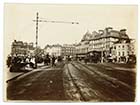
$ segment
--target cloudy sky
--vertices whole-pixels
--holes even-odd
[[[11,43],[14,39],[29,42],[35,42],[35,29],[36,25],[33,21],[36,17],[36,12],[39,12],[39,18],[43,20],[64,21],[73,22],[79,22],[80,24],[75,24],[53,23],[39,23],[39,44],[42,48],[47,44],[53,44],[60,43],[58,44],[72,43],[79,42],[84,34],[85,34],[88,29],[90,33],[91,32],[94,31],[98,31],[99,29],[103,29],[108,26],[112,27],[116,30],[121,30],[119,29],[126,28],[127,30],[127,34],[132,38],[136,38],[137,36],[137,6],[135,5],[70,5],[45,4],[5,4],[4,15],[4,25],[5,43],[6,47],[10,52],[10,47]]]

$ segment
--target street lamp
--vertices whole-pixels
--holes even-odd
[[[36,22],[36,50],[37,52],[38,41],[38,22],[48,22],[55,23],[59,23],[72,24],[79,24],[79,22],[73,22],[59,21],[54,21],[40,20],[39,17],[39,13],[37,11],[36,16],[36,20],[32,20],[35,22]],[[35,68],[37,68],[37,53],[35,55]]]
[[[36,16],[36,43],[35,56],[35,68],[37,68],[37,52],[38,40],[38,23],[39,15],[38,17],[39,13],[37,11]]]

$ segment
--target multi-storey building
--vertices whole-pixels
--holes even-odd
[[[129,54],[132,55],[136,55],[136,40],[132,39],[129,46],[130,46],[130,49]]]
[[[52,51],[52,46],[50,45],[46,45],[44,49],[44,54],[47,55],[47,54],[51,55]]]
[[[75,44],[64,44],[62,48],[62,56],[67,56],[65,57],[69,56],[73,56],[71,57],[75,56],[76,51]]]
[[[80,53],[83,57],[88,53],[89,55],[93,55],[94,52],[99,53],[99,54],[102,58],[103,59],[108,59],[108,58],[110,59],[112,55],[111,50],[115,42],[120,41],[120,40],[123,41],[129,41],[129,38],[127,34],[126,33],[126,29],[122,29],[119,31],[115,30],[111,27],[108,27],[103,30],[99,30],[98,32],[94,31],[91,33],[87,32],[83,37],[81,41],[77,47],[76,46],[76,51],[77,55],[81,56],[80,55]]]
[[[53,46],[47,45],[45,48],[45,52],[51,55],[60,56],[75,56],[80,59],[85,59],[83,58],[88,57],[92,58],[91,62],[92,61],[98,59],[98,61],[109,61],[116,58],[116,61],[124,61],[123,57],[121,56],[125,56],[126,57],[125,61],[127,61],[127,58],[128,54],[134,55],[135,54],[135,50],[134,43],[135,45],[134,41],[132,45],[131,40],[126,33],[126,29],[122,29],[119,31],[115,30],[111,27],[108,27],[103,30],[99,30],[98,32],[94,31],[92,33],[86,32],[83,37],[81,41],[77,44],[73,45],[75,44],[68,45],[70,44],[66,44],[62,46],[60,45],[51,45]],[[114,49],[116,46],[116,50]]]
[[[114,44],[112,48],[112,56],[113,62],[128,62],[130,56],[132,56],[136,54],[134,49],[135,49],[134,45],[135,47],[135,43],[131,42],[133,41],[131,40],[127,41],[119,41],[115,43]]]
[[[80,43],[76,45],[76,57],[81,58],[81,59],[85,57],[85,55],[88,53],[89,49],[88,51],[89,47],[89,40],[90,40],[92,36],[93,35],[88,32],[86,32],[83,37]]]
[[[47,54],[57,56],[67,56],[65,57],[70,56],[75,56],[76,51],[75,44],[64,44],[63,46],[58,44],[56,45],[46,45],[44,49],[45,54]]]
[[[95,31],[91,34],[93,35],[92,38],[91,37],[89,44],[90,42],[89,49],[91,51],[97,51],[104,52],[106,56],[110,55],[111,53],[111,49],[114,43],[115,42],[121,40],[129,40],[129,38],[127,34],[126,35],[126,31],[127,30],[123,29],[119,31],[113,30],[113,28],[109,27],[107,28],[106,28],[103,30],[99,30],[99,32],[95,32]]]
[[[33,45],[33,43],[29,43],[21,41],[17,41],[15,39],[13,43],[12,41],[11,50],[11,54],[14,55],[30,55],[34,53],[34,49],[35,49]]]
[[[62,46],[58,44],[54,45],[46,45],[44,49],[45,54],[48,54],[52,56],[52,55],[57,56],[61,56],[62,54]]]

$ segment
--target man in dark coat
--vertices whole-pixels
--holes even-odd
[[[55,66],[55,61],[56,59],[53,55],[52,57],[52,67]]]

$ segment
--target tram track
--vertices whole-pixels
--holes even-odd
[[[88,69],[90,71],[95,73],[99,76],[105,79],[109,82],[113,84],[115,84],[115,82],[116,82],[126,87],[131,90],[133,89],[127,84],[117,79],[107,75],[98,71],[96,71],[92,69],[86,65],[83,64],[79,62],[77,63],[84,67]]]
[[[111,77],[118,79],[120,81],[121,81],[126,84],[130,87],[136,88],[135,87],[135,78],[136,80],[135,76],[136,78],[136,73],[133,72],[131,68],[125,68],[125,71],[124,68],[119,68],[115,65],[111,65],[101,64],[97,64],[91,63],[93,64],[87,64],[89,67],[93,69],[94,67],[94,70],[105,74]],[[134,80],[133,82],[131,81]],[[114,75],[115,74],[117,75]]]
[[[107,87],[110,89],[111,88],[115,90],[115,93],[112,92],[105,89],[104,92],[116,97],[117,99],[118,100],[123,101],[123,99],[122,99],[120,94],[118,93],[120,95],[116,96],[118,95],[115,96],[116,93],[119,92],[123,94],[124,95],[126,96],[124,96],[126,99],[127,95],[131,100],[131,96],[135,96],[134,91],[131,87],[123,82],[118,80],[118,79],[111,77],[105,74],[98,71],[96,71],[92,69],[86,65],[82,64],[79,62],[75,63],[71,63],[76,69],[83,72],[88,74],[89,76],[92,75],[96,75],[97,77],[98,78],[99,76],[99,79],[95,80],[96,84],[100,86],[101,87],[103,87],[101,84],[107,85],[105,84],[110,84],[110,87]],[[99,80],[100,79],[104,81],[106,81],[106,83],[99,83],[102,82],[103,81],[97,81]],[[124,89],[122,90],[118,89],[120,88]],[[93,81],[95,78],[94,76]]]
[[[84,95],[83,94],[80,87],[79,87],[74,78],[72,75],[72,73],[70,71],[70,70],[67,63],[66,65],[66,69],[67,67],[68,74],[70,78],[68,78],[72,81],[72,85],[73,84],[75,88],[77,93],[78,93],[80,97],[80,101],[88,101]]]

